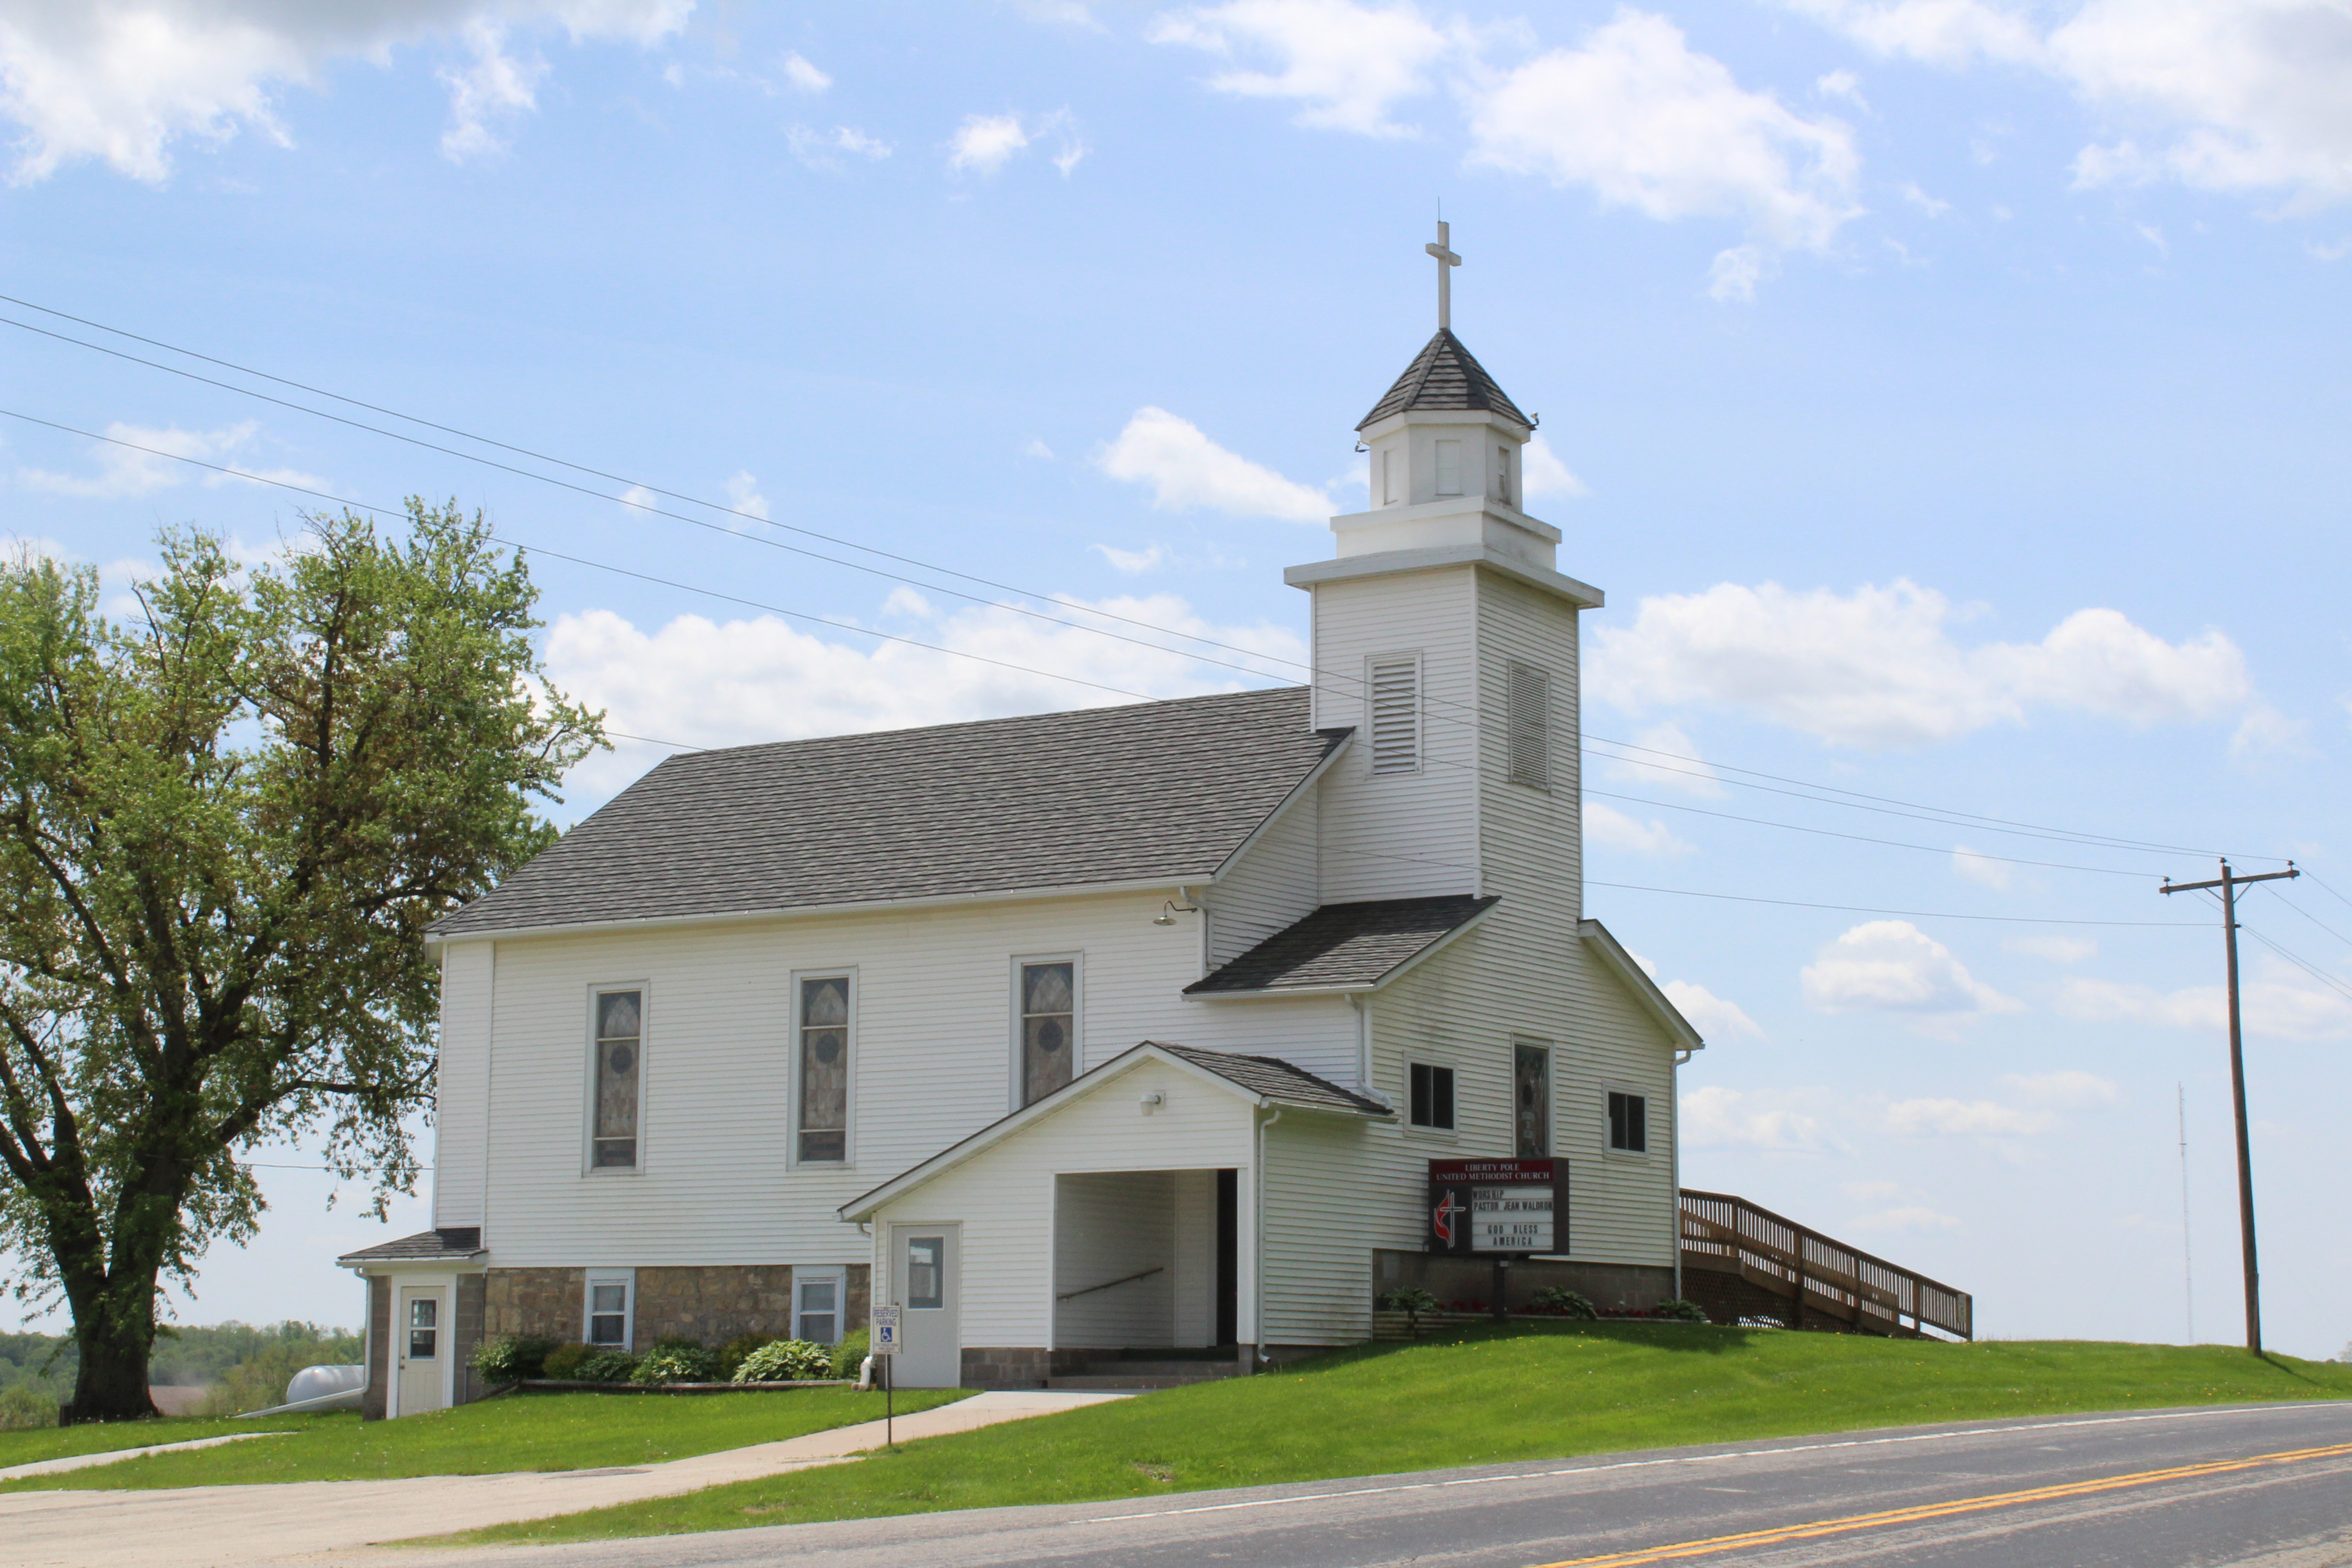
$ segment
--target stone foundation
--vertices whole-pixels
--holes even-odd
[[[635,1344],[642,1352],[663,1337],[680,1336],[716,1346],[749,1333],[780,1339],[791,1336],[792,1268],[783,1265],[640,1268],[636,1269]]]
[[[471,1365],[473,1355],[485,1338],[487,1280],[482,1273],[459,1275],[456,1280],[448,1352],[455,1359],[453,1384],[453,1403],[467,1404],[482,1397],[486,1391],[483,1376]]]
[[[368,1317],[366,1354],[368,1375],[362,1401],[362,1421],[379,1421],[386,1418],[390,1374],[393,1364],[392,1342],[393,1295],[392,1280],[383,1276],[372,1276],[367,1279]]]
[[[982,1389],[1030,1389],[1045,1387],[1049,1377],[1080,1372],[1086,1357],[1095,1352],[1068,1351],[1052,1352],[1041,1347],[964,1347],[961,1350],[961,1387]]]
[[[579,1342],[583,1334],[585,1270],[562,1268],[491,1268],[487,1273],[485,1331],[489,1337],[538,1336],[562,1342]]]
[[[1601,1310],[1644,1311],[1675,1295],[1674,1271],[1670,1267],[1533,1260],[1511,1265],[1506,1271],[1505,1300],[1515,1310],[1528,1304],[1536,1291],[1549,1288],[1563,1288],[1582,1294]],[[1393,1289],[1417,1288],[1428,1290],[1445,1309],[1461,1300],[1481,1304],[1474,1310],[1493,1310],[1494,1272],[1492,1260],[1381,1249],[1374,1251],[1374,1299]]]

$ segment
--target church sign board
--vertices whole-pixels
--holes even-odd
[[[1554,1255],[1569,1251],[1569,1161],[1546,1159],[1436,1160],[1429,1161],[1427,1252],[1445,1255]]]

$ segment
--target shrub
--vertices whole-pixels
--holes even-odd
[[[544,1364],[550,1354],[558,1349],[558,1342],[541,1336],[504,1336],[486,1341],[478,1346],[469,1361],[472,1367],[489,1385],[504,1385],[545,1376]]]
[[[1688,1300],[1676,1298],[1661,1300],[1655,1309],[1656,1316],[1665,1320],[1686,1322],[1706,1323],[1711,1321],[1705,1309],[1696,1303]]]
[[[1575,1291],[1559,1287],[1548,1287],[1535,1291],[1530,1300],[1530,1307],[1534,1311],[1556,1315],[1574,1320],[1596,1320],[1600,1314],[1589,1299]]]
[[[1379,1298],[1377,1305],[1383,1310],[1403,1311],[1408,1315],[1408,1333],[1417,1337],[1419,1330],[1419,1319],[1422,1314],[1437,1310],[1439,1307],[1438,1300],[1426,1289],[1416,1288],[1404,1288],[1390,1291]]]
[[[718,1362],[716,1377],[730,1381],[745,1358],[774,1337],[770,1333],[751,1332],[740,1335],[724,1344],[715,1352]]]
[[[58,1417],[57,1397],[44,1385],[33,1384],[17,1384],[0,1392],[0,1430],[17,1430],[52,1426]]]
[[[719,1355],[691,1340],[665,1338],[637,1362],[628,1375],[628,1381],[644,1385],[717,1381]]]
[[[578,1379],[578,1367],[586,1360],[598,1352],[594,1347],[576,1342],[559,1344],[543,1357],[541,1376],[551,1380],[566,1381]]]
[[[746,1356],[734,1375],[733,1382],[743,1383],[821,1379],[831,1375],[833,1361],[832,1348],[799,1340],[776,1340],[766,1343]]]
[[[593,1383],[628,1383],[638,1363],[638,1359],[626,1351],[608,1347],[595,1350],[574,1365],[572,1374],[573,1380]]]
[[[870,1337],[868,1330],[860,1328],[845,1335],[832,1350],[830,1374],[836,1379],[856,1379],[859,1374],[862,1363],[870,1353]]]

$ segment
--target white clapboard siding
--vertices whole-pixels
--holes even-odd
[[[1318,853],[1319,791],[1311,788],[1294,803],[1198,900],[1205,906],[1211,925],[1210,962],[1220,965],[1312,912],[1320,901]]]
[[[1339,902],[1476,891],[1475,754],[1476,571],[1466,565],[1433,571],[1319,584],[1315,591],[1316,723],[1320,727],[1356,726],[1358,741],[1320,783],[1321,901]],[[1369,659],[1404,653],[1419,656],[1422,766],[1412,773],[1375,773],[1365,693]]]
[[[1163,1171],[1075,1173],[1057,1177],[1055,1248],[1057,1308],[1055,1346],[1108,1348],[1172,1345],[1175,1342],[1176,1271],[1174,1172]]]
[[[441,980],[440,1047],[436,1068],[433,1208],[435,1226],[480,1226],[487,1183],[487,1118],[491,1056],[489,1049],[494,954],[492,943],[479,942],[452,947],[444,955]]]
[[[1251,1101],[1159,1060],[1146,1060],[929,1183],[877,1215],[877,1236],[889,1224],[956,1222],[962,1226],[961,1342],[969,1347],[1044,1346],[1055,1343],[1055,1295],[1111,1276],[1060,1280],[1054,1266],[1057,1178],[1064,1174],[1126,1171],[1235,1169],[1240,1185],[1242,1339],[1252,1340],[1252,1206],[1255,1107]],[[1153,1092],[1162,1100],[1144,1115],[1139,1097]]]
[[[1392,1137],[1381,1138],[1365,1119],[1307,1114],[1287,1111],[1265,1131],[1265,1344],[1335,1344],[1368,1339],[1370,1333],[1372,1247],[1407,1244],[1370,1239],[1366,1227],[1365,1184],[1395,1161]],[[1391,1233],[1409,1226],[1422,1205],[1416,1192],[1385,1228]]]
[[[442,1157],[453,1172],[488,1165],[488,1242],[499,1266],[863,1262],[865,1241],[833,1211],[1014,1109],[1013,966],[1021,955],[1081,953],[1081,1041],[1087,1065],[1098,1065],[1145,1039],[1282,1058],[1341,1082],[1355,1079],[1359,1033],[1346,1000],[1328,997],[1204,1004],[1180,994],[1199,973],[1199,935],[1186,916],[1175,928],[1154,926],[1161,896],[1108,896],[506,940],[496,942],[495,1043],[488,1052],[489,996],[451,990]],[[793,973],[848,968],[856,972],[850,1164],[796,1166],[791,1163],[791,1011]],[[583,1173],[589,989],[625,982],[646,984],[640,1172]],[[488,939],[449,944],[451,973],[487,973]],[[456,1087],[482,1084],[485,1056],[497,1070],[464,1104]]]

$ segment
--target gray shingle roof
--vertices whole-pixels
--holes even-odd
[[[1371,986],[1496,903],[1497,898],[1458,895],[1325,905],[1184,988],[1187,994]]]
[[[1170,1054],[1266,1098],[1301,1108],[1385,1116],[1392,1113],[1389,1107],[1277,1058],[1219,1052],[1158,1042],[1149,1042]]]
[[[462,1227],[444,1227],[415,1234],[343,1255],[339,1262],[375,1262],[470,1258],[482,1250],[480,1227],[473,1226]]]
[[[1441,328],[1383,397],[1358,425],[1359,431],[1391,415],[1418,410],[1496,412],[1532,429],[1533,424],[1449,329]]]
[[[697,752],[668,758],[490,892],[436,923],[440,937],[589,922],[705,916],[1053,887],[1206,878],[1346,739],[1346,730],[1311,731],[1306,688],[1281,689]]]

